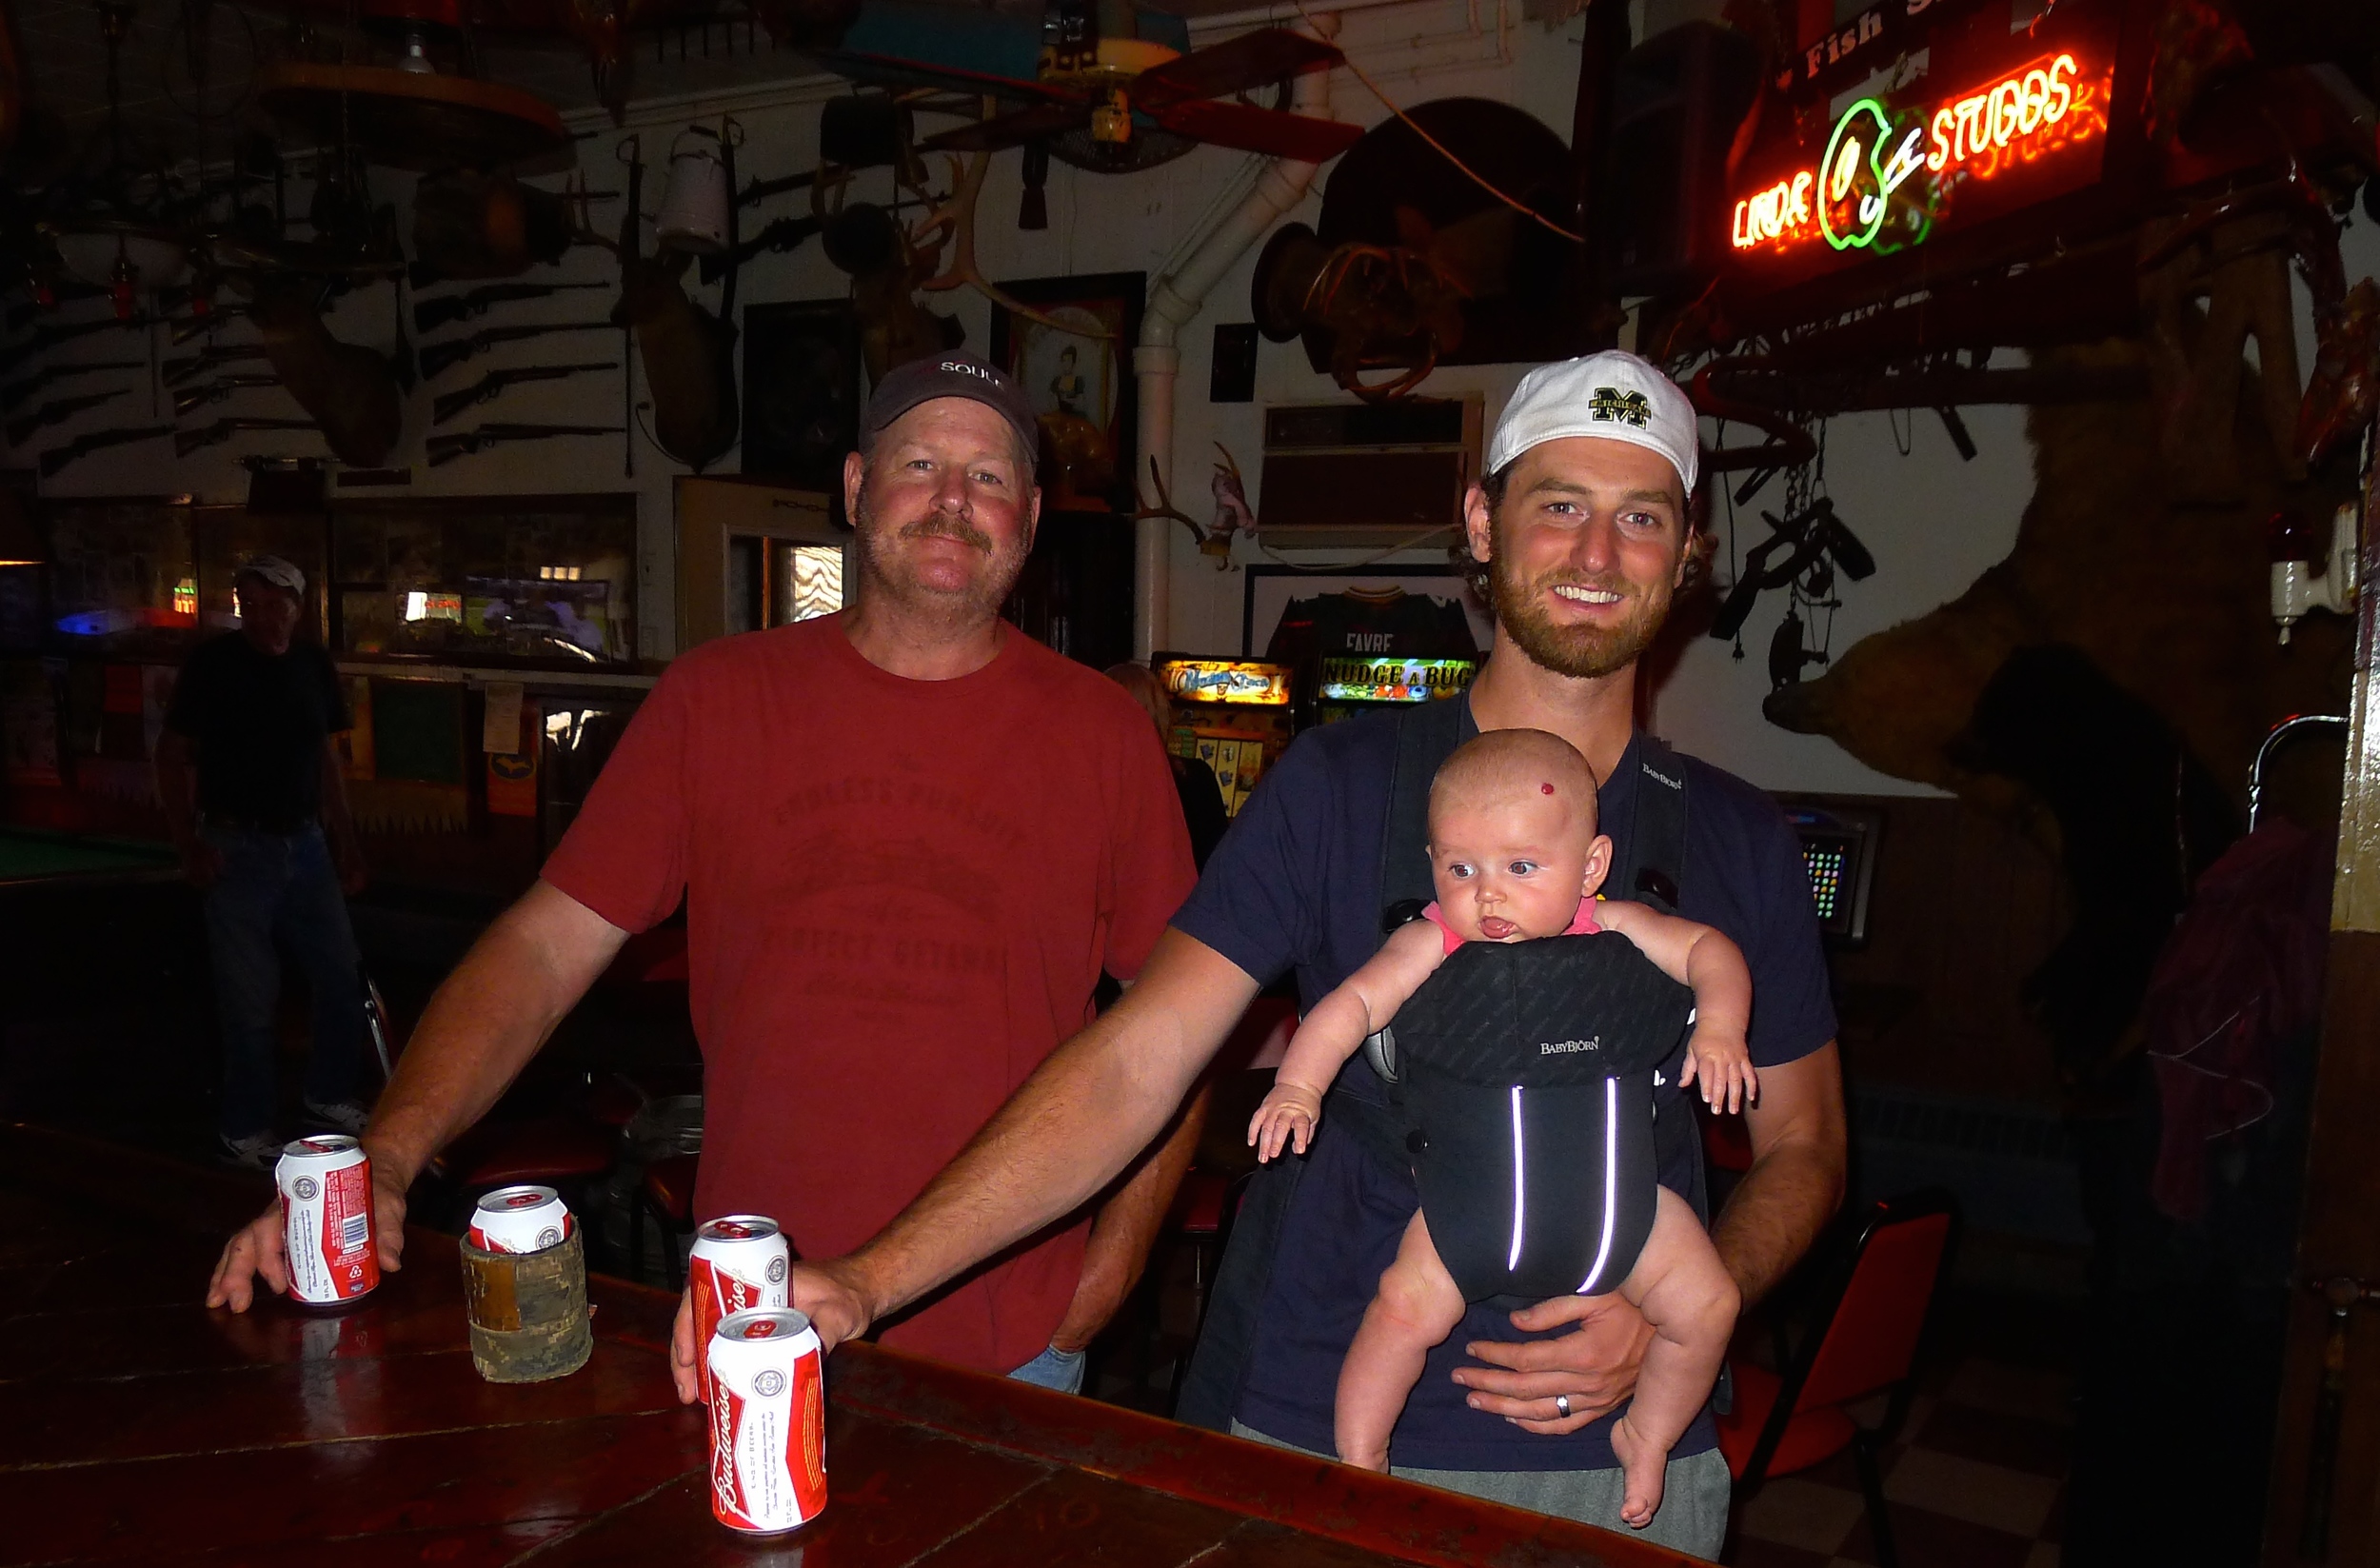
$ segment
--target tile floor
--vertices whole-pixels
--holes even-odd
[[[1957,1292],[1945,1304],[1945,1320],[1901,1438],[1883,1456],[1885,1487],[1899,1560],[1913,1568],[2058,1568],[2059,1523],[2073,1432],[2070,1374],[2062,1367],[2061,1313],[2046,1301]],[[1724,1561],[1737,1568],[1847,1568],[1877,1562],[1855,1469],[1847,1452],[1809,1471],[1775,1479],[1737,1505]]]

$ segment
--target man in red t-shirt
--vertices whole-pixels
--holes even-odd
[[[1195,880],[1186,834],[1163,753],[1139,707],[1097,672],[1053,654],[997,619],[1034,533],[1033,414],[1004,374],[958,354],[902,367],[878,387],[844,480],[858,549],[858,602],[843,614],[705,645],[675,662],[639,713],[537,886],[497,922],[435,996],[364,1137],[374,1162],[384,1267],[397,1266],[405,1189],[432,1154],[485,1112],[626,939],[687,905],[692,1016],[705,1057],[706,1125],[697,1212],[775,1215],[803,1256],[849,1252],[895,1216],[1061,1041],[1085,1024],[1101,971],[1130,980]],[[1062,1386],[1080,1377],[1080,1351],[1136,1278],[1196,1134],[1185,1126],[1100,1207],[947,1290],[884,1333],[889,1344]],[[284,1289],[279,1230],[268,1215],[228,1243],[208,1299],[245,1308],[252,1271]],[[683,1312],[677,1360],[684,1390],[694,1349]]]

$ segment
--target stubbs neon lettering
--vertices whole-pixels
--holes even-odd
[[[1925,162],[1935,174],[2007,149],[2013,142],[2062,122],[2073,108],[2079,65],[2072,53],[2059,53],[2045,66],[2034,65],[2010,74],[1939,109],[1932,119],[1932,146]]]

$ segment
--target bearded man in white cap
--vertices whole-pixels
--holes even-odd
[[[1835,1026],[1815,919],[1797,843],[1775,804],[1751,786],[1634,730],[1636,667],[1696,561],[1696,419],[1687,398],[1651,364],[1610,351],[1538,368],[1524,379],[1496,429],[1484,480],[1466,497],[1467,546],[1484,580],[1498,625],[1492,656],[1465,698],[1405,714],[1355,719],[1300,736],[1248,802],[1124,1001],[1060,1049],[918,1201],[859,1252],[797,1269],[796,1298],[831,1344],[1082,1202],[1161,1126],[1259,987],[1292,971],[1309,1006],[1361,964],[1429,893],[1420,808],[1438,761],[1478,729],[1536,727],[1569,740],[1595,768],[1619,897],[1642,898],[1724,930],[1745,952],[1756,985],[1751,1045],[1763,1091],[1748,1117],[1754,1161],[1714,1221],[1714,1241],[1748,1304],[1763,1296],[1802,1255],[1841,1199],[1845,1141]],[[1394,1052],[1385,1046],[1350,1060],[1310,1156],[1266,1168],[1242,1205],[1181,1400],[1181,1419],[1327,1455],[1338,1366],[1417,1201],[1388,1085]],[[1391,1442],[1397,1475],[1618,1529],[1621,1484],[1607,1435],[1614,1411],[1628,1398],[1650,1332],[1632,1307],[1611,1297],[1560,1299],[1509,1314],[1480,1305],[1432,1357]],[[1716,1558],[1725,1528],[1730,1479],[1706,1412],[1673,1452],[1663,1506],[1643,1534],[1694,1554]],[[1706,1208],[1699,1145],[1672,1064],[1656,1081],[1662,1182]]]
[[[302,1102],[304,1118],[315,1129],[361,1133],[367,1114],[355,1101],[365,1031],[360,965],[344,895],[361,890],[366,870],[348,810],[335,736],[351,725],[335,665],[318,644],[295,636],[305,607],[306,579],[299,567],[279,556],[256,555],[243,563],[234,578],[240,626],[194,649],[177,679],[156,756],[161,801],[187,876],[202,893],[225,1061],[224,1089],[218,1114],[221,1157],[234,1166],[268,1170],[283,1144],[276,1132],[275,1030],[282,948],[297,960],[311,990],[312,1044]]]

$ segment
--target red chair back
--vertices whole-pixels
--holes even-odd
[[[1874,1224],[1794,1405],[1796,1412],[1843,1404],[1899,1382],[1910,1374],[1951,1235],[1952,1215],[1938,1210],[1897,1221],[1888,1215]]]

